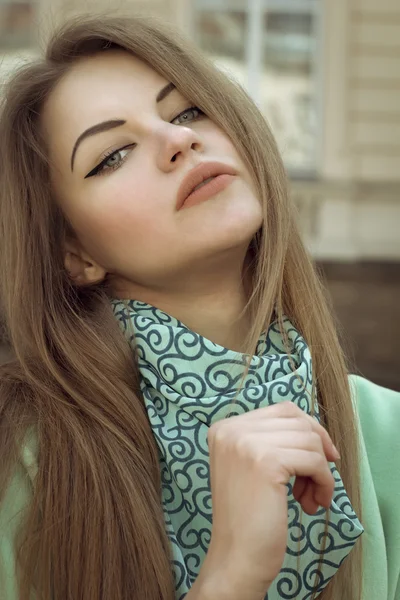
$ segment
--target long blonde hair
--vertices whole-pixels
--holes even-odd
[[[14,358],[0,368],[0,411],[1,419],[0,454],[2,458],[0,489],[5,490],[29,427],[34,425],[39,447],[39,466],[33,499],[20,532],[18,558],[22,600],[27,600],[33,586],[41,600],[59,599],[88,600],[154,600],[174,598],[174,585],[160,499],[160,477],[157,450],[141,397],[137,364],[112,314],[107,282],[83,288],[74,287],[63,265],[62,241],[71,230],[53,197],[49,181],[48,157],[40,132],[39,117],[45,100],[62,76],[78,58],[115,47],[124,49],[148,63],[198,106],[228,134],[253,177],[264,209],[264,225],[253,241],[254,258],[253,291],[250,301],[254,321],[246,345],[252,354],[260,334],[275,313],[280,320],[285,313],[306,339],[311,349],[323,421],[342,456],[339,470],[356,511],[360,512],[359,463],[355,422],[344,360],[321,285],[300,238],[288,192],[288,183],[276,143],[263,116],[241,86],[227,77],[177,30],[151,17],[102,17],[76,17],[57,31],[49,43],[45,57],[18,70],[6,88],[0,123],[0,163],[2,167],[0,198],[0,302]],[[361,577],[360,552],[356,547],[319,598],[359,598],[358,583]]]

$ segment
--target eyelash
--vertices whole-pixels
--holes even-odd
[[[115,150],[114,150],[106,154],[99,164],[91,171],[85,176],[85,179],[94,176],[100,176],[120,168],[127,158],[125,157],[118,163],[114,166],[109,167],[105,168],[107,162],[115,155],[125,150],[132,148],[135,144],[130,144]],[[205,114],[199,107],[193,106],[186,109],[177,115],[172,121],[174,121],[179,118],[186,113],[190,111],[196,111],[200,114],[192,120],[195,120]]]

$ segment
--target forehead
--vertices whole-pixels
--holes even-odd
[[[122,50],[110,50],[92,56],[79,59],[62,78],[51,93],[44,106],[42,116],[42,123],[46,133],[60,130],[65,125],[68,129],[90,125],[97,120],[119,117],[123,118],[128,106],[134,106],[138,109],[148,107],[150,98],[155,102],[155,92],[168,81],[142,60]]]

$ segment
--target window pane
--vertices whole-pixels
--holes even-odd
[[[247,28],[247,14],[246,10],[202,10],[195,13],[195,24],[196,40],[198,44],[210,57],[217,66],[230,74],[243,85],[246,83],[246,69],[245,58],[246,48],[245,48]]]
[[[312,13],[302,12],[297,13],[288,11],[281,12],[273,10],[264,14],[264,32],[262,54],[263,58],[261,94],[261,108],[268,119],[275,135],[288,168],[297,171],[311,171],[315,169],[316,155],[317,117],[317,99],[314,72],[315,58],[317,50],[317,39],[315,33],[315,19]]]
[[[35,12],[35,1],[5,0],[0,0],[0,51],[11,50],[32,46],[33,40],[33,23]]]

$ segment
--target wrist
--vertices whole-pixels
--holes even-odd
[[[187,600],[264,600],[270,584],[262,583],[257,583],[256,579],[252,579],[247,571],[245,576],[241,575],[244,573],[243,569],[234,568],[232,563],[224,564],[221,562],[215,566],[210,564],[206,557],[199,574],[191,589],[190,594],[186,595]]]

